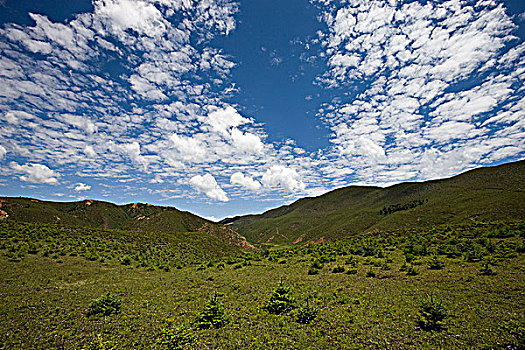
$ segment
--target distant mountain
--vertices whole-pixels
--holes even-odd
[[[525,215],[525,160],[493,167],[478,168],[448,179],[430,181],[418,183],[402,183],[387,188],[352,186],[335,190],[318,197],[301,199],[290,205],[270,210],[260,215],[250,215],[226,219],[220,222],[231,227],[254,243],[302,243],[336,239],[364,231],[424,227],[438,224],[457,223],[479,220],[504,220],[523,219]]]
[[[26,198],[0,197],[0,218],[12,221],[46,224],[57,224],[76,227],[87,227],[103,229],[115,229],[144,232],[160,232],[172,234],[186,232],[204,232],[231,244],[243,247],[250,247],[245,238],[238,234],[230,228],[207,220],[188,212],[180,211],[174,208],[140,203],[135,203],[124,205],[116,205],[108,202],[89,200],[74,202],[55,202]]]

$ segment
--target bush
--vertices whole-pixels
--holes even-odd
[[[284,285],[282,279],[281,280],[279,286],[273,291],[271,296],[264,307],[267,311],[273,314],[280,314],[291,310],[295,308],[296,302],[295,298],[292,296],[292,292],[290,287]]]
[[[441,329],[443,325],[443,322],[448,316],[447,312],[443,306],[441,300],[437,301],[432,295],[428,295],[421,299],[420,298],[420,303],[418,315],[418,323],[421,328],[427,330],[434,330]]]
[[[358,259],[354,256],[350,256],[345,262],[346,264],[351,266],[352,267],[357,267],[358,261]]]
[[[370,267],[366,274],[366,277],[376,277],[376,272],[371,268],[373,267]]]
[[[332,272],[335,273],[344,273],[345,271],[345,267],[340,265],[336,265],[333,269]]]
[[[418,270],[413,266],[408,266],[406,270],[407,271],[407,275],[412,276],[420,275],[419,274],[419,270]]]
[[[92,300],[88,307],[87,315],[89,316],[93,315],[108,316],[118,313],[120,310],[122,302],[121,298],[117,295],[112,294],[108,292],[96,299]]]
[[[312,264],[311,267],[317,269],[322,269],[323,267],[323,262],[322,264],[319,260],[315,259]]]
[[[202,329],[211,329],[209,328],[217,329],[222,327],[228,323],[229,318],[225,312],[224,305],[220,301],[216,292],[206,304],[203,311],[199,314],[195,323],[195,327]]]
[[[445,264],[437,255],[433,255],[431,259],[429,261],[429,269],[433,270],[437,270],[442,269],[445,265]]]
[[[181,350],[190,345],[196,341],[197,337],[193,329],[187,324],[184,324],[179,327],[175,328],[166,328],[162,330],[158,342],[161,348],[169,350]]]
[[[357,274],[358,271],[357,268],[351,268],[347,270],[346,273],[347,274]]]
[[[307,298],[306,303],[306,305],[302,307],[299,308],[297,313],[296,322],[304,324],[308,324],[316,318],[318,313],[318,309],[314,305],[310,306],[309,304],[309,300]]]
[[[308,275],[314,275],[319,274],[319,272],[320,270],[313,267],[310,267],[308,270]]]
[[[131,265],[131,258],[127,256],[124,256],[121,261],[121,264],[127,266]]]

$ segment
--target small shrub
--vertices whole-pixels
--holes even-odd
[[[267,311],[273,314],[280,314],[291,310],[295,308],[296,302],[295,298],[292,296],[292,292],[290,287],[284,285],[282,279],[281,280],[279,286],[273,291],[271,296],[264,307]]]
[[[220,301],[217,293],[216,292],[205,305],[203,311],[199,314],[195,323],[195,327],[202,329],[211,329],[209,328],[217,329],[222,327],[228,323],[229,318],[225,311],[224,305]]]
[[[121,298],[117,295],[112,294],[108,292],[98,298],[93,300],[88,307],[87,315],[89,316],[93,315],[108,316],[118,313],[120,310],[122,302]]]
[[[319,272],[320,270],[313,267],[310,267],[308,270],[308,275],[314,275],[319,274]]]
[[[418,324],[422,329],[429,330],[434,330],[441,329],[443,325],[443,321],[449,316],[446,310],[443,306],[441,300],[436,300],[433,295],[428,295],[420,300],[420,303],[418,315]]]
[[[124,256],[121,261],[121,264],[127,266],[131,265],[131,258],[127,256]]]
[[[406,270],[407,271],[407,275],[410,276],[414,276],[419,275],[419,270],[418,270],[413,266],[408,266]]]
[[[355,267],[348,269],[346,272],[346,274],[350,274],[349,275],[353,274],[357,274],[358,271],[357,268],[353,268]]]
[[[345,267],[341,265],[337,265],[333,268],[332,272],[335,273],[344,273],[345,271]]]
[[[304,324],[308,324],[314,320],[317,316],[318,312],[318,308],[313,305],[311,306],[309,305],[309,301],[307,298],[306,303],[306,305],[299,308],[297,312],[296,322]]]
[[[179,327],[175,328],[168,328],[162,329],[158,342],[161,348],[168,350],[181,350],[195,342],[197,340],[197,336],[192,328],[188,324],[184,324]]]
[[[491,267],[490,260],[489,262],[488,260],[484,262],[482,269],[479,271],[481,275],[487,276],[491,276],[496,274]]]
[[[373,267],[370,267],[366,274],[366,277],[372,277],[370,278],[376,277],[376,272],[371,268]]]
[[[358,261],[358,259],[354,256],[350,256],[350,257],[346,259],[345,264],[346,264],[352,267],[357,267]]]
[[[322,269],[324,265],[323,264],[322,262],[317,259],[315,259],[312,264],[311,267],[317,269]]]
[[[429,261],[429,269],[434,270],[444,269],[445,264],[437,255],[433,255],[431,259]]]

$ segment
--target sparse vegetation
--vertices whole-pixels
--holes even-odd
[[[119,312],[122,304],[121,298],[117,295],[111,294],[109,291],[98,298],[91,301],[88,308],[87,313],[88,316],[96,315],[99,316],[110,316]]]
[[[208,300],[204,307],[204,308],[198,316],[195,322],[195,326],[200,329],[216,329],[220,328],[224,326],[228,323],[229,318],[226,313],[224,306],[221,302],[219,298],[217,293],[215,292],[213,296]]]
[[[437,300],[433,295],[427,295],[420,299],[420,305],[418,315],[418,323],[420,327],[426,330],[432,330],[441,329],[443,326],[443,322],[448,316],[446,309],[445,309],[441,300]]]
[[[521,291],[525,289],[523,241],[524,222],[473,222],[468,224],[435,226],[424,229],[405,229],[360,234],[341,240],[303,246],[267,245],[263,250],[239,253],[235,249],[227,254],[216,251],[223,248],[204,242],[196,242],[193,251],[182,243],[181,236],[148,235],[142,240],[131,232],[3,222],[0,226],[0,292],[3,297],[0,306],[5,322],[0,323],[1,347],[8,349],[103,348],[159,349],[312,348],[312,337],[318,349],[332,349],[336,341],[341,348],[488,348],[509,347],[519,349],[525,315],[515,311],[525,309]],[[123,300],[119,312],[106,316],[86,316],[91,302],[105,295],[107,290]],[[483,260],[466,259],[465,252],[476,249]],[[435,256],[445,265],[444,269],[431,270],[431,263]],[[415,278],[407,276],[403,268],[416,267],[420,274]],[[90,261],[84,256],[85,252],[94,252],[100,259]],[[488,267],[499,272],[488,277],[480,272]],[[331,273],[337,266],[343,266],[346,273]],[[9,261],[10,254],[19,254],[19,261]],[[321,264],[322,270],[311,267],[316,260]],[[368,271],[375,273],[375,278],[366,278]],[[311,268],[321,273],[307,274]],[[200,328],[199,322],[210,326]]]
[[[273,314],[279,314],[287,312],[295,308],[296,304],[296,299],[293,297],[292,292],[290,287],[285,285],[282,278],[277,288],[274,289],[270,298],[264,306],[264,309]]]
[[[182,350],[186,348],[191,346],[197,339],[197,335],[195,331],[186,323],[179,327],[175,327],[169,326],[161,330],[160,336],[158,340],[158,343],[162,349],[169,350]]]

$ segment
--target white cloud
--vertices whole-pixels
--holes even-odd
[[[255,180],[251,177],[247,176],[240,172],[236,172],[231,176],[230,181],[231,184],[235,184],[239,185],[244,188],[251,191],[257,191],[261,188],[261,184],[260,182]]]
[[[46,166],[41,164],[30,164],[20,165],[15,162],[11,162],[10,167],[17,172],[21,172],[27,174],[20,176],[21,180],[26,182],[46,184],[58,184],[58,177],[61,175],[50,169]]]
[[[235,108],[229,106],[223,109],[218,109],[210,113],[206,119],[205,118],[205,123],[210,126],[212,131],[218,132],[220,134],[224,136],[228,136],[230,128],[236,127],[250,122],[250,120],[243,117],[237,112]]]
[[[95,13],[111,30],[117,34],[127,29],[131,29],[143,35],[152,36],[157,36],[163,34],[166,30],[166,25],[162,15],[154,5],[140,0],[94,0],[95,9]]]
[[[78,128],[84,131],[89,134],[91,134],[95,133],[98,129],[96,125],[88,118],[82,116],[67,114],[63,114],[58,116],[58,119],[63,121],[70,125]]]
[[[182,135],[174,134],[168,137],[172,144],[176,154],[174,159],[178,159],[183,160],[189,162],[195,162],[197,163],[205,161],[207,155],[206,144],[202,141],[195,137],[190,137]]]
[[[93,158],[97,156],[97,154],[94,149],[92,145],[86,145],[83,149],[83,153],[89,157]]]
[[[91,189],[91,186],[83,183],[77,183],[75,187],[74,186],[74,190],[78,192],[81,191],[86,191]]]
[[[226,194],[217,183],[214,177],[210,174],[206,174],[204,175],[197,175],[191,178],[189,182],[192,187],[196,189],[200,193],[204,193],[210,198],[216,200],[225,202],[230,201]]]
[[[150,159],[142,155],[141,154],[141,148],[138,142],[135,141],[130,143],[124,143],[120,144],[110,143],[109,148],[112,150],[124,155],[127,155],[133,162],[142,166],[144,171],[146,171],[150,162]]]
[[[254,153],[258,154],[262,152],[264,148],[264,145],[261,140],[257,135],[250,133],[244,133],[237,129],[232,129],[231,136],[232,140],[235,147],[243,152],[250,153]]]
[[[316,81],[323,86],[353,89],[359,86],[355,94],[337,96],[319,110],[319,116],[327,122],[333,132],[330,141],[334,146],[328,150],[324,171],[331,181],[337,181],[336,177],[351,176],[366,182],[381,182],[389,177],[397,180],[433,178],[437,176],[448,176],[495,158],[495,152],[503,156],[514,157],[525,150],[524,141],[510,145],[510,139],[518,140],[525,128],[517,122],[523,90],[518,87],[523,85],[524,44],[517,45],[514,33],[516,27],[502,5],[491,1],[469,3],[452,0],[440,2],[396,1],[379,1],[371,0],[340,4],[330,1],[314,0],[324,12],[322,17],[328,28],[325,33],[320,33],[322,55],[325,59],[327,71]]]
[[[296,170],[280,165],[274,165],[269,169],[267,169],[262,178],[261,181],[265,186],[275,186],[279,185],[288,192],[303,191],[306,187]]]
[[[1,145],[0,146],[0,160],[2,160],[5,156],[7,152],[6,148]]]

